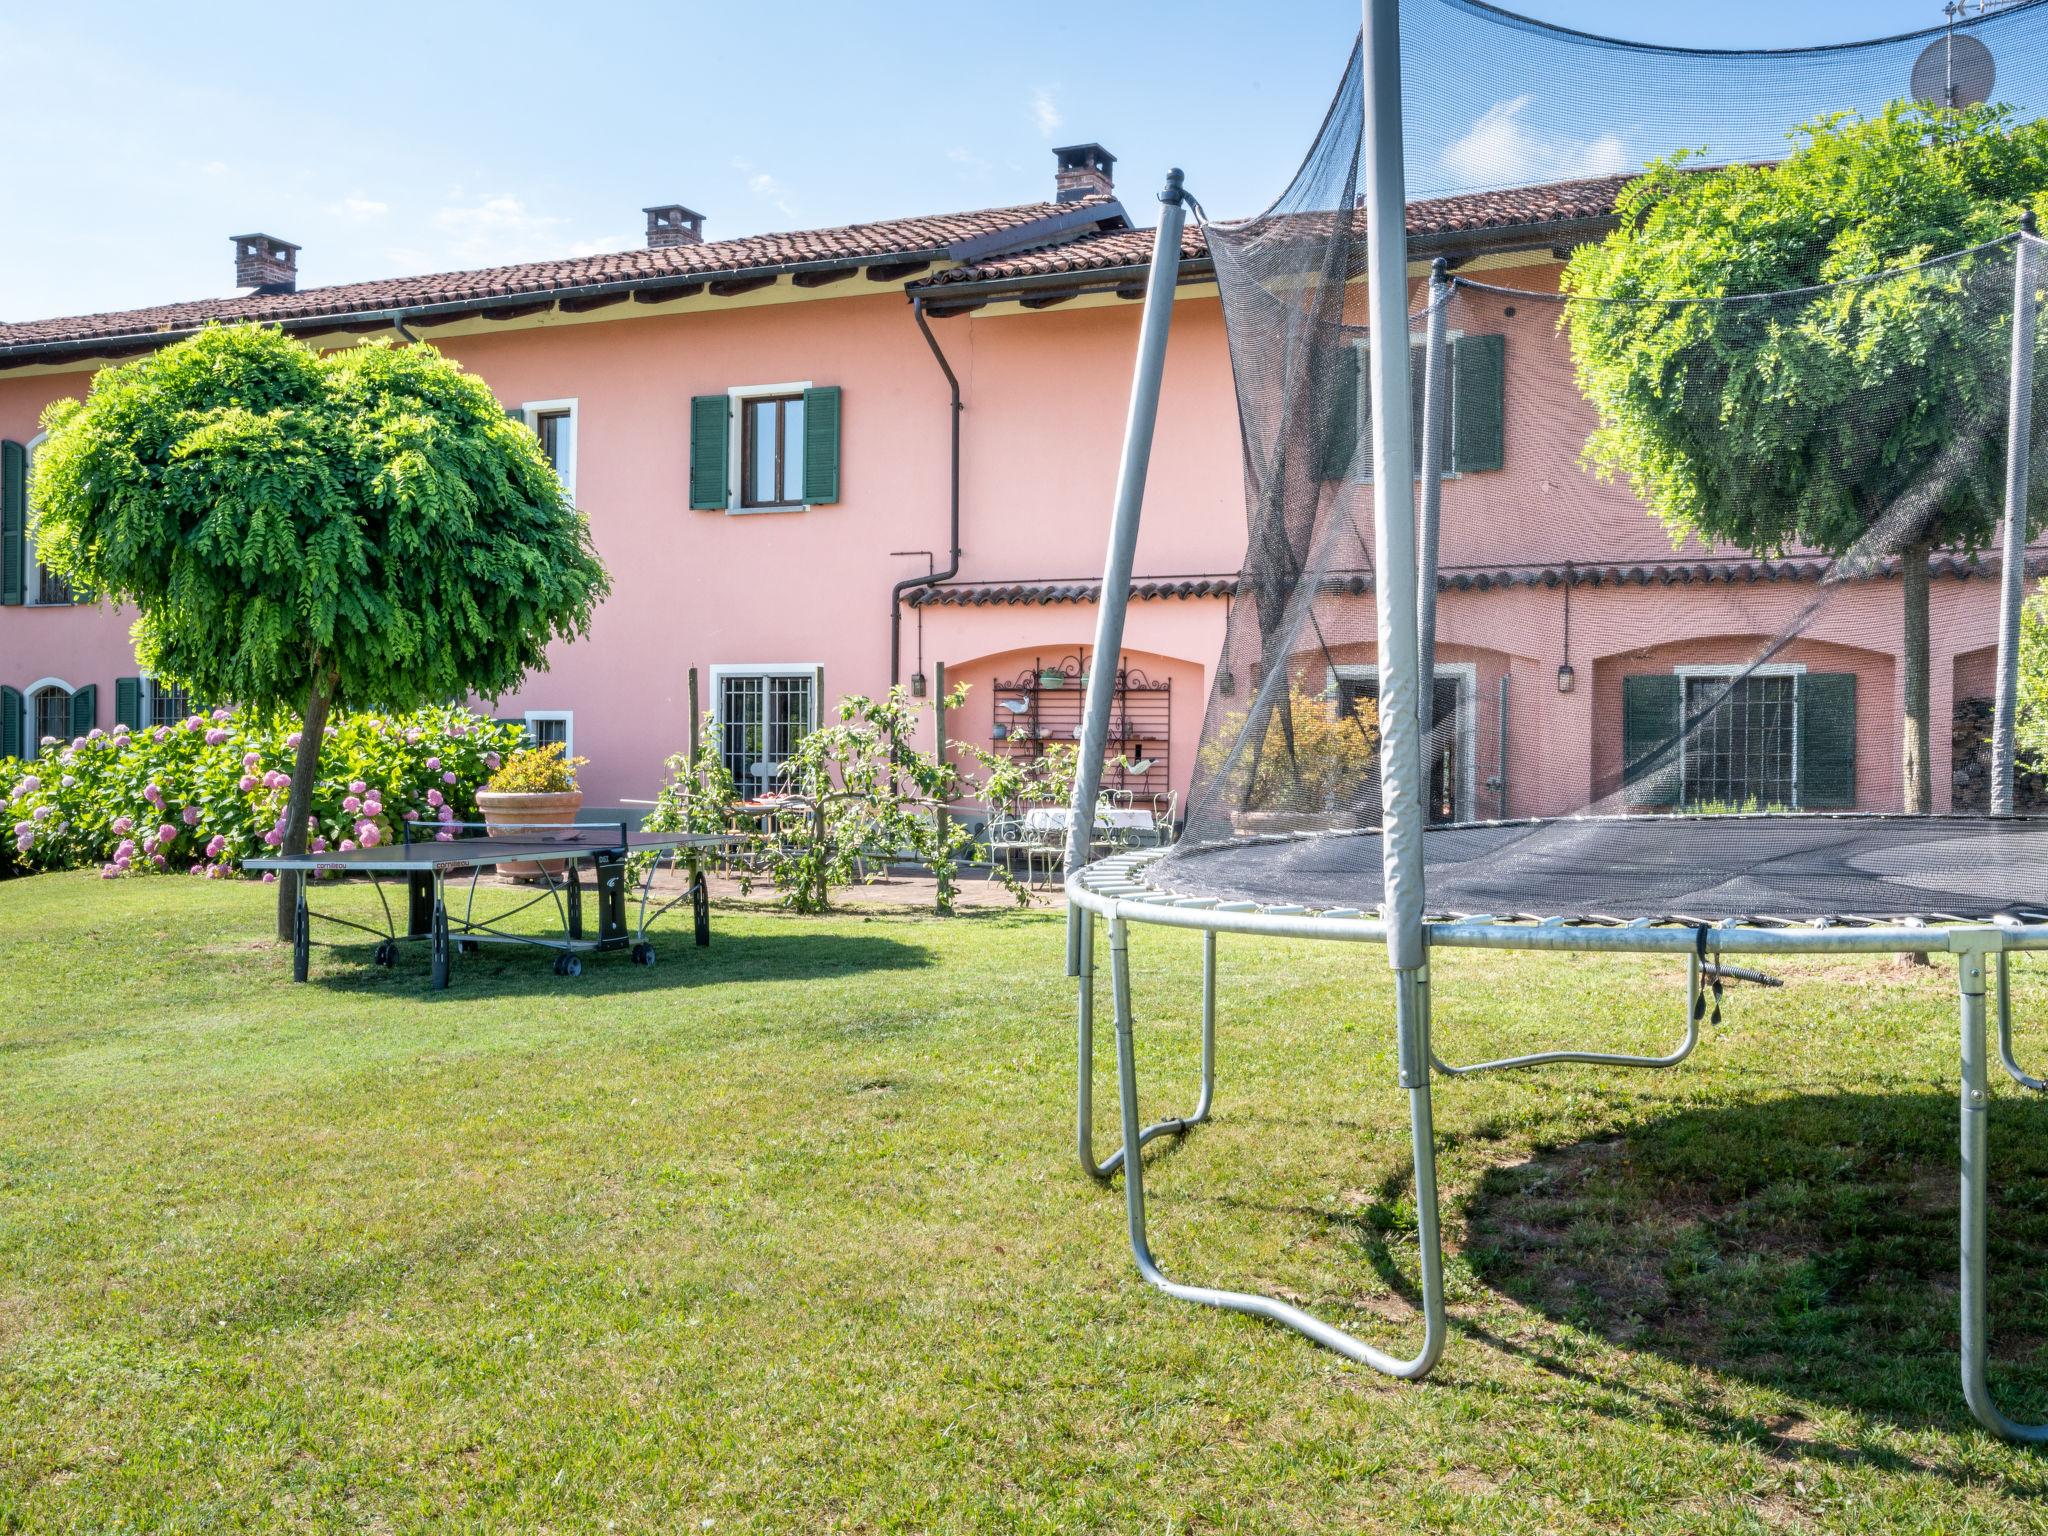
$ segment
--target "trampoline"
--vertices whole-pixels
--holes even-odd
[[[1117,669],[1091,667],[1067,848],[1068,972],[1078,982],[1077,1155],[1089,1177],[1123,1180],[1129,1245],[1143,1279],[1169,1296],[1281,1324],[1359,1364],[1411,1381],[1434,1368],[1447,1338],[1432,1095],[1437,1081],[1561,1063],[1659,1071],[1692,1056],[1742,958],[1928,956],[1954,965],[1960,1056],[1959,1356],[1964,1399],[1979,1424],[2017,1442],[2048,1443],[2048,1426],[2010,1419],[1992,1397],[1986,1274],[1992,1060],[2020,1090],[2045,1091],[2015,1054],[2009,957],[2048,949],[2048,816],[2015,815],[2020,621],[2031,532],[2048,524],[2032,462],[2048,441],[2032,385],[2047,258],[2030,221],[2003,237],[1895,269],[1832,268],[1773,292],[1566,291],[1619,267],[1573,261],[1551,287],[1494,280],[1518,261],[1566,260],[1530,210],[1546,200],[1410,205],[1411,169],[1456,194],[1487,190],[1464,132],[1507,111],[1585,132],[1649,123],[1671,143],[1626,145],[1635,159],[1709,141],[1730,166],[1766,157],[1788,124],[1897,97],[1915,60],[1967,30],[1998,52],[2000,91],[2048,104],[2048,5],[2031,5],[1869,45],[1740,54],[1622,44],[1512,16],[1478,0],[1365,0],[1363,33],[1323,127],[1284,196],[1253,220],[1203,226],[1224,313],[1244,446],[1248,539],[1178,845],[1087,862]],[[1382,946],[1393,976],[1396,1079],[1408,1102],[1419,1264],[1420,1345],[1400,1355],[1273,1296],[1186,1282],[1163,1269],[1148,1240],[1143,1147],[1203,1124],[1215,1110],[1220,936]],[[1450,948],[1669,956],[1687,967],[1671,1050],[1643,1056],[1569,1038],[1535,1053],[1453,1064],[1431,1046],[1430,957]],[[1097,619],[1095,654],[1119,655],[1186,217],[1202,214],[1173,171],[1163,191]],[[1202,934],[1200,1046],[1192,1108],[1149,1123],[1139,1110],[1130,945],[1144,924]],[[1996,617],[1985,810],[1947,809],[1971,781],[1962,764],[1933,792],[1927,573],[1944,543],[1999,550],[1996,590],[1945,588],[1932,627],[1961,700],[1968,626]],[[1711,548],[1674,567],[1670,546],[1720,537],[1729,506],[1753,518],[1754,541],[1781,553],[1834,516],[1864,523],[1797,560],[1743,564]],[[1118,1102],[1116,1145],[1099,1153],[1093,1127],[1098,927],[1106,928]],[[1440,214],[1463,232],[1505,226],[1476,275],[1438,258],[1411,311],[1410,242]],[[1655,361],[1651,383],[1595,391],[1605,347]],[[1403,107],[1403,62],[1426,65],[1432,99]],[[1780,387],[1819,357],[1836,367],[1826,391]],[[1581,380],[1584,399],[1543,385],[1538,363]],[[1583,210],[1587,182],[1551,200]],[[1669,174],[1657,197],[1690,196]]]

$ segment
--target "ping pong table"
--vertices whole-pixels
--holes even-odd
[[[633,831],[623,822],[534,825],[497,833],[480,823],[408,824],[395,845],[247,859],[246,869],[300,872],[293,935],[293,975],[296,982],[307,981],[314,919],[378,938],[373,961],[383,967],[395,966],[402,942],[424,942],[430,946],[433,987],[447,988],[455,952],[474,952],[483,944],[506,944],[551,950],[557,975],[578,976],[587,953],[628,949],[636,963],[652,966],[656,955],[647,933],[651,922],[687,901],[692,907],[695,944],[709,944],[709,901],[701,869],[684,892],[650,909],[654,876],[664,861],[679,866],[685,851],[728,848],[741,840],[729,835]],[[369,877],[383,908],[382,929],[310,907],[308,892],[322,870]],[[524,865],[540,889],[512,909],[479,915],[476,898],[483,875],[500,864]],[[559,928],[553,933],[528,934],[505,926],[522,913],[551,906]],[[386,877],[404,877],[407,897],[407,927],[400,933],[385,884]],[[638,884],[637,913],[629,925],[628,906],[635,882],[628,861],[645,856]],[[584,920],[585,867],[597,910],[594,934]],[[450,882],[464,889],[459,916],[451,912]]]

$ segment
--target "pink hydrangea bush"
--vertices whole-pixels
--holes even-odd
[[[300,733],[287,721],[264,721],[242,712],[215,710],[163,728],[96,730],[69,743],[51,740],[31,763],[0,759],[0,793],[6,796],[0,875],[69,868],[97,869],[105,879],[168,870],[217,879],[239,874],[243,860],[281,847],[292,763]],[[400,716],[339,716],[328,725],[308,820],[309,847],[374,846],[401,840],[407,824],[476,820],[475,792],[522,738],[522,726],[495,722],[452,706]]]

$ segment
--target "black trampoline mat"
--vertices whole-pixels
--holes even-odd
[[[1631,919],[1772,920],[1970,918],[2048,912],[2048,818],[1769,815],[1596,817],[1432,828],[1424,835],[1426,907],[1433,914]],[[1144,868],[1143,881],[1183,896],[1326,908],[1377,909],[1383,897],[1381,834],[1370,831],[1180,847]]]

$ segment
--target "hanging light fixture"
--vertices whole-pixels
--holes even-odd
[[[1575,686],[1575,672],[1570,660],[1570,617],[1573,568],[1569,563],[1565,567],[1564,586],[1563,638],[1563,658],[1557,672],[1557,691],[1561,694],[1571,694]]]

